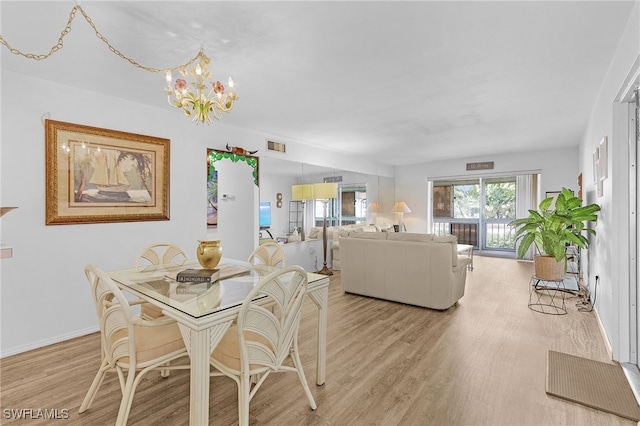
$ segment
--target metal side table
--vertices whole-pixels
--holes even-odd
[[[530,290],[528,307],[532,310],[540,313],[552,315],[563,315],[567,314],[565,302],[565,296],[566,290],[563,279],[555,280],[542,279],[532,275],[530,282]]]

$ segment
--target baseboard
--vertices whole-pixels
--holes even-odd
[[[601,335],[605,344],[606,349],[608,354],[608,359],[613,360],[613,350],[604,327],[602,323],[596,307],[594,305],[593,309]]]
[[[27,345],[19,346],[5,351],[0,349],[0,359],[6,357],[18,354],[47,346],[87,335],[99,331],[99,326],[84,329],[42,340],[30,343]]]

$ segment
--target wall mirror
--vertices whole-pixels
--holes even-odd
[[[315,226],[321,227],[324,219],[322,202],[311,200],[304,202],[292,200],[291,185],[323,182],[327,180],[334,181],[338,184],[338,197],[328,204],[327,226],[334,226],[343,224],[384,222],[393,223],[394,216],[391,210],[395,200],[395,179],[391,177],[383,177],[369,174],[337,169],[271,157],[260,157],[260,203],[271,203],[271,222],[270,231],[273,236],[287,236]],[[381,205],[381,212],[371,212],[368,207],[373,201]],[[277,194],[282,194],[282,208],[275,208],[277,201]]]

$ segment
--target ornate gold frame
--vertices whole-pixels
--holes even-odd
[[[46,225],[169,220],[169,188],[170,140],[166,139],[51,120],[45,121],[46,202]]]

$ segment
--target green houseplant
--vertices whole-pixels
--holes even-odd
[[[566,247],[571,244],[581,248],[587,248],[590,242],[584,233],[595,235],[595,230],[586,227],[588,222],[596,222],[598,217],[596,213],[600,211],[600,206],[596,204],[582,205],[583,200],[575,196],[568,188],[563,188],[555,199],[555,206],[553,197],[546,198],[540,202],[538,210],[529,210],[529,217],[513,220],[509,225],[516,228],[515,240],[520,242],[517,252],[518,258],[522,258],[530,247],[534,245],[537,253],[534,259],[536,270],[536,277],[544,279],[561,279],[566,271]],[[544,266],[546,262],[552,262],[556,264]]]

